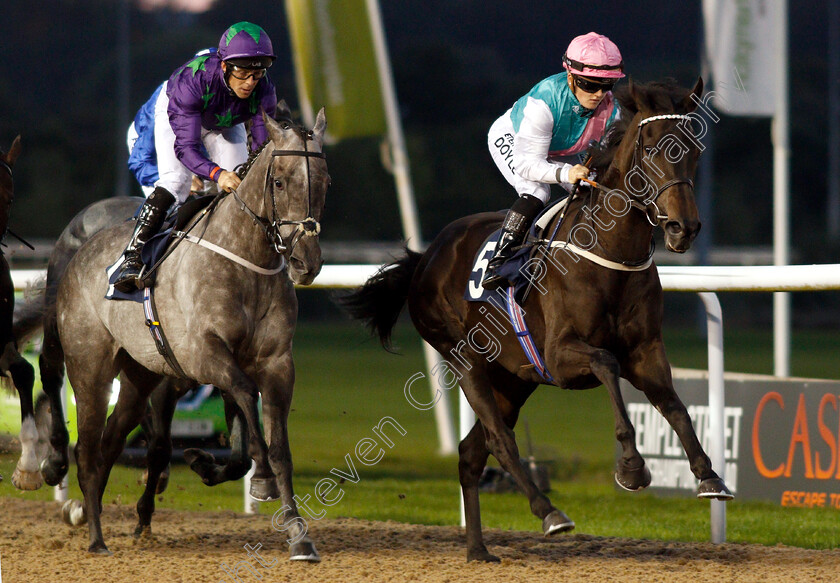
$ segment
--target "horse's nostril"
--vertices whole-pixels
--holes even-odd
[[[291,265],[296,271],[301,272],[306,271],[305,264],[302,260],[297,258],[293,257],[289,260]]]
[[[677,221],[668,221],[665,226],[665,230],[671,235],[679,235],[683,232],[683,228],[681,224]]]

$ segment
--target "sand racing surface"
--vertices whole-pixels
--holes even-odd
[[[1,498],[0,507],[0,565],[3,583],[32,583],[66,581],[99,583],[144,581],[158,583],[287,581],[306,582],[427,581],[432,582],[583,582],[660,583],[708,581],[729,582],[832,582],[840,578],[840,550],[819,551],[780,546],[668,542],[568,534],[548,539],[537,533],[485,530],[489,550],[503,559],[500,564],[466,563],[463,532],[460,528],[363,521],[345,518],[310,521],[310,532],[323,558],[320,564],[293,563],[288,561],[284,535],[272,528],[270,515],[251,516],[229,512],[181,512],[159,509],[153,520],[153,536],[136,540],[131,536],[136,520],[133,506],[107,505],[102,518],[104,535],[113,557],[94,556],[87,553],[88,539],[87,526],[73,528],[60,521],[59,503]],[[256,550],[265,567],[246,553],[245,544]],[[223,570],[223,565],[230,570],[238,567],[238,579]]]

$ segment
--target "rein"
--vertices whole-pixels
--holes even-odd
[[[271,157],[286,156],[302,156],[306,158],[307,166],[308,205],[307,218],[300,221],[284,220],[276,220],[276,202],[272,193],[272,220],[259,216],[240,198],[235,190],[231,191],[240,209],[248,214],[255,223],[261,226],[267,238],[281,258],[279,266],[269,269],[258,266],[217,245],[205,241],[188,233],[210,213],[212,213],[218,203],[225,195],[221,193],[207,206],[185,231],[174,232],[174,241],[163,255],[143,276],[146,280],[174,250],[177,245],[183,240],[202,246],[250,270],[262,275],[275,275],[286,267],[285,257],[281,257],[287,249],[279,232],[281,226],[293,224],[299,225],[290,246],[292,251],[301,236],[314,236],[320,233],[320,224],[311,216],[311,182],[309,164],[309,157],[325,158],[325,153],[306,150],[306,136],[303,136],[304,150],[272,150]],[[268,190],[274,181],[273,164],[269,164],[264,191],[264,199],[268,194]]]

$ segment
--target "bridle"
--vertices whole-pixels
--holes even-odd
[[[629,194],[629,205],[642,211],[651,226],[656,227],[660,221],[668,219],[667,215],[662,215],[656,203],[661,194],[671,187],[681,184],[687,184],[693,191],[694,185],[690,178],[683,177],[669,180],[658,186],[652,197],[644,198]],[[617,261],[601,258],[594,254],[582,249],[578,248],[568,241],[558,244],[570,248],[574,247],[576,253],[587,256],[590,260],[612,269],[637,271],[646,269],[650,265],[654,250],[654,242],[651,238],[651,245],[647,256],[637,261]],[[631,168],[642,167],[640,163],[643,147],[641,135],[641,127],[654,121],[669,120],[691,120],[690,116],[683,114],[659,114],[642,119],[638,124]],[[615,190],[588,179],[582,179],[599,192],[599,199]],[[562,216],[556,223],[550,238],[541,242],[547,243],[549,247],[559,245],[554,241],[562,220]],[[600,246],[596,239],[596,245]]]
[[[12,167],[6,162],[4,160],[0,159],[0,168],[2,168],[8,173],[10,177],[13,177]]]
[[[254,223],[261,226],[269,242],[278,254],[291,253],[296,245],[303,236],[317,236],[321,229],[319,222],[312,215],[312,184],[309,158],[325,158],[324,152],[309,151],[307,147],[307,139],[311,139],[313,135],[311,131],[305,133],[301,131],[304,150],[292,150],[278,149],[271,152],[272,160],[269,164],[269,169],[266,175],[264,190],[264,200],[270,198],[271,204],[271,219],[257,215],[239,196],[236,191],[232,191],[240,209],[250,216]],[[307,171],[307,214],[305,219],[295,220],[278,218],[276,199],[273,192],[274,181],[274,170],[273,157],[298,156],[305,158]],[[296,224],[297,228],[293,232],[291,241],[287,245],[280,232],[280,227]]]
[[[680,178],[674,178],[658,186],[652,197],[646,198],[641,201],[631,195],[631,205],[642,210],[650,224],[655,227],[663,220],[668,219],[667,215],[663,215],[657,206],[656,202],[661,194],[669,188],[682,184],[687,184],[692,191],[694,187],[693,181],[690,178],[682,177]],[[648,123],[663,120],[690,120],[690,116],[683,114],[662,114],[648,117],[641,120],[638,125],[633,157],[632,168],[641,167],[641,154],[643,147],[641,136],[641,128]],[[651,215],[651,208],[653,212]]]

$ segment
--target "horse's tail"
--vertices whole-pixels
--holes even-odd
[[[339,297],[337,301],[353,318],[363,321],[372,334],[377,334],[385,350],[391,350],[391,334],[398,318],[407,300],[410,284],[423,254],[406,249],[406,255],[393,263],[384,266],[363,285],[349,294]]]
[[[13,333],[18,345],[22,346],[42,330],[44,317],[48,309],[46,297],[46,278],[42,277],[30,285],[24,293],[24,302],[16,302],[13,318]]]

